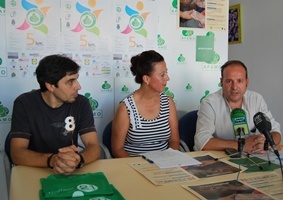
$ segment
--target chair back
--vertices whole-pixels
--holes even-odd
[[[115,157],[112,154],[111,142],[112,128],[112,119],[106,126],[103,132],[102,141],[102,142],[108,149],[113,159]]]
[[[8,133],[5,140],[5,145],[4,149],[5,147],[5,152],[11,164],[13,163],[11,158],[10,151],[10,146],[11,138],[9,133]]]
[[[197,115],[198,110],[194,110],[192,111],[191,111],[182,116],[179,120],[179,131],[180,139],[184,141],[187,145],[190,151],[194,151],[194,136],[196,131],[196,127]]]
[[[109,150],[108,149],[104,144],[100,143],[99,143],[101,151],[100,158],[101,159],[111,159],[112,157],[110,154]]]

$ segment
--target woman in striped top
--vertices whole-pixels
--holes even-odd
[[[114,118],[112,128],[112,152],[115,157],[122,157],[137,156],[142,153],[150,151],[160,150],[164,150],[169,147],[173,149],[179,149],[179,142],[178,121],[176,109],[173,99],[163,93],[165,87],[169,78],[166,65],[163,56],[152,50],[146,51],[131,58],[131,70],[135,78],[136,83],[140,84],[140,88],[135,91],[125,98],[120,103]]]

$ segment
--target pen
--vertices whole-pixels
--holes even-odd
[[[152,163],[155,163],[151,160],[147,158],[143,155],[142,156],[143,160],[144,159],[150,163],[154,164]]]

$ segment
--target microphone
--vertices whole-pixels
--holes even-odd
[[[241,133],[243,133],[243,135],[249,135],[250,133],[246,117],[246,114],[244,110],[240,108],[236,108],[232,110],[230,115],[233,126],[233,128],[235,136],[240,136],[241,138]]]
[[[261,133],[263,133],[267,141],[268,141],[270,145],[277,157],[280,157],[279,153],[276,147],[275,143],[271,134],[270,135],[271,125],[270,119],[263,113],[261,112],[257,112],[259,113],[255,114],[253,118],[255,126],[259,131]]]
[[[249,134],[249,130],[246,118],[246,115],[244,110],[240,108],[236,108],[232,110],[230,115],[233,126],[233,128],[235,136],[239,136],[238,141],[238,151],[240,152],[240,156],[242,154],[245,143],[245,138],[242,138],[242,132],[244,136]]]

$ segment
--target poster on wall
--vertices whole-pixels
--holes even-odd
[[[178,0],[179,4],[178,15],[178,24],[179,28],[200,28],[209,30],[222,31],[227,31],[227,19],[228,21],[227,13],[228,5],[229,7],[228,1],[224,0]]]
[[[114,71],[113,75],[118,78],[123,77],[132,77],[131,73],[129,69],[130,63],[130,58],[134,55],[138,54],[147,49],[156,49],[157,45],[156,42],[158,19],[157,11],[156,13],[157,2],[148,0],[143,1],[135,0],[130,0],[124,1],[118,0],[113,3],[113,7],[112,7],[114,15],[113,34],[113,71]]]
[[[0,30],[0,63],[0,77],[6,77],[7,75],[6,60],[6,54],[5,50],[6,45],[5,34],[5,28],[2,27]],[[5,2],[4,0],[0,0],[0,24],[5,24],[5,13],[6,11],[5,6]]]
[[[113,52],[140,52],[145,49],[156,49],[156,44],[157,30],[158,16],[156,10],[157,1],[147,0],[143,1],[135,0],[125,0],[127,1],[116,0],[113,4],[113,10],[115,23],[113,27]]]
[[[100,1],[90,0],[75,1],[71,0],[62,0],[61,3],[62,42],[62,52],[69,55],[74,60],[82,67],[80,74],[80,76],[91,77],[111,77],[111,63],[109,60],[112,51],[111,24],[112,22],[111,17],[111,0]]]
[[[111,48],[112,44],[111,39],[111,18],[108,16],[111,16],[111,0],[100,1],[96,1],[82,0],[78,1],[68,0],[61,0],[61,9],[62,31],[62,51],[67,53],[72,52],[79,52],[86,53],[111,52]]]
[[[6,30],[7,52],[7,77],[14,78],[34,78],[34,72],[39,60],[45,55],[49,53],[60,52],[61,48],[60,43],[60,20],[57,16],[60,10],[60,1],[54,0],[47,1],[39,0],[32,0],[28,1],[25,0],[21,1],[6,1]]]

